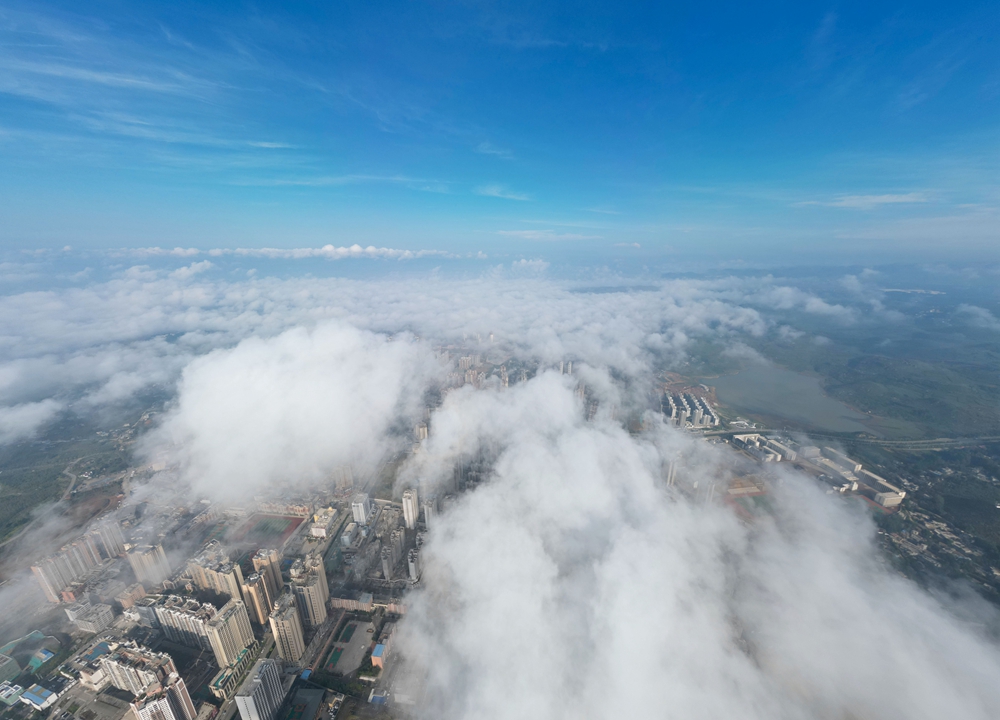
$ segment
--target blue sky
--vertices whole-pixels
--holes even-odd
[[[1000,104],[1000,7],[993,3],[694,5],[490,3],[44,3],[0,4],[0,241],[8,249],[51,247],[301,247],[355,244],[468,253],[656,259],[697,255],[713,258],[824,259],[995,258],[998,246],[998,111]]]

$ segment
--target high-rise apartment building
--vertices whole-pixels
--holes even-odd
[[[352,501],[352,510],[353,518],[358,524],[363,525],[369,521],[373,514],[373,510],[371,501],[369,497],[366,493],[360,493],[355,495]]]
[[[188,569],[196,585],[201,589],[234,598],[242,598],[241,588],[243,584],[243,575],[239,565],[227,561],[206,567],[195,563],[189,563]]]
[[[294,664],[300,660],[305,651],[305,645],[302,624],[300,620],[296,602],[291,594],[284,594],[277,601],[271,614],[269,620],[276,647],[280,656],[285,662]]]
[[[208,624],[216,614],[216,608],[208,603],[201,604],[192,599],[185,599],[177,596],[155,597],[154,602],[148,603],[152,608],[159,626],[168,640],[191,647],[209,650],[213,650],[208,631]],[[142,603],[136,603],[141,616],[149,598],[144,598]]]
[[[405,543],[405,532],[401,529],[395,529],[390,535],[390,545],[392,553],[392,562],[394,566],[403,558]]]
[[[416,489],[406,489],[402,495],[402,503],[405,525],[409,529],[415,529],[417,524],[420,508],[418,502],[418,494]]]
[[[244,600],[251,620],[258,624],[263,625],[267,622],[273,602],[265,575],[255,573],[246,579],[242,588]]]
[[[102,557],[95,537],[88,534],[66,545],[58,552],[44,559],[31,568],[48,601],[58,603],[62,601],[62,590],[102,562]]]
[[[188,571],[195,584],[201,589],[233,598],[242,599],[242,587],[244,580],[242,571],[238,564],[230,562],[229,556],[218,542],[213,540],[205,546],[198,556],[188,562]]]
[[[255,641],[246,608],[242,600],[232,599],[215,614],[207,625],[207,634],[218,665],[223,668],[235,663],[243,650]]]
[[[127,556],[137,580],[145,584],[154,585],[159,585],[169,578],[171,569],[161,544],[155,546],[145,545],[136,547],[129,551]]]
[[[273,603],[282,592],[284,584],[280,568],[281,556],[276,549],[260,549],[254,556],[252,560],[255,571],[264,576],[267,587],[268,596]]]
[[[61,555],[57,554],[43,559],[37,564],[31,567],[31,569],[46,597],[50,602],[57,603],[61,602],[61,590],[76,578],[76,574],[70,571]]]
[[[140,697],[149,692],[157,692],[177,670],[171,656],[165,653],[159,653],[133,643],[128,643],[119,647],[113,652],[100,658],[99,663],[112,685]]]
[[[110,518],[101,522],[88,533],[96,542],[102,554],[106,558],[110,558],[125,556],[124,539],[119,524]]]
[[[416,549],[411,549],[408,554],[407,562],[408,566],[410,580],[414,582],[418,581],[420,576],[420,568],[419,551]]]
[[[197,714],[183,679],[176,673],[172,673],[158,692],[150,693],[136,700],[131,706],[137,720],[195,720]]]
[[[429,529],[431,528],[436,517],[437,511],[437,498],[435,495],[431,495],[424,498],[422,505],[425,526]]]
[[[237,706],[242,720],[274,720],[284,700],[284,690],[281,680],[280,663],[270,659],[260,659],[252,668],[246,680],[235,696]]]
[[[315,627],[322,624],[327,618],[326,599],[328,590],[319,575],[311,573],[304,578],[294,582],[291,587],[296,599],[303,623],[309,627]]]
[[[391,546],[382,546],[380,553],[383,576],[386,581],[391,581],[393,577],[394,558]]]

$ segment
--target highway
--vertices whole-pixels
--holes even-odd
[[[853,437],[848,435],[811,432],[792,430],[786,428],[780,429],[758,428],[753,429],[735,430],[715,430],[702,433],[703,436],[718,437],[754,433],[765,434],[779,432],[800,432],[810,438],[833,440],[845,443],[854,443],[874,445],[892,448],[923,450],[933,450],[949,448],[958,448],[990,443],[1000,442],[1000,436],[987,436],[901,440],[895,440],[861,437]]]

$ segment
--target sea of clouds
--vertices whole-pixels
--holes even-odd
[[[155,427],[141,440],[139,458],[164,460],[170,469],[142,492],[155,493],[158,484],[223,503],[290,486],[309,487],[345,463],[363,468],[412,442],[409,430],[424,417],[426,400],[451,370],[440,348],[451,343],[521,359],[539,370],[528,382],[449,391],[431,417],[431,437],[402,467],[401,478],[429,493],[448,480],[455,465],[487,447],[494,458],[490,479],[456,499],[433,526],[423,552],[424,577],[402,628],[401,651],[426,688],[422,716],[438,718],[610,718],[643,716],[697,718],[991,718],[1000,716],[1000,652],[981,630],[997,621],[992,610],[949,607],[894,573],[879,557],[873,524],[862,509],[832,498],[792,472],[779,473],[767,509],[748,521],[705,490],[724,487],[736,467],[735,455],[666,427],[652,414],[639,434],[625,430],[622,419],[642,407],[657,368],[679,366],[702,340],[745,354],[747,338],[801,336],[778,316],[790,310],[840,326],[871,321],[898,322],[866,276],[849,276],[842,284],[852,302],[838,302],[769,276],[659,280],[616,293],[502,267],[472,278],[412,274],[380,279],[220,276],[204,259],[180,267],[125,266],[103,281],[0,296],[0,442],[32,439],[57,417],[109,408],[151,388],[165,388],[172,398]],[[593,418],[579,390],[581,382],[600,409]],[[571,358],[573,376],[545,369]],[[676,486],[664,481],[671,462],[679,467]],[[17,583],[0,590],[13,608]],[[982,312],[961,310],[982,326]]]

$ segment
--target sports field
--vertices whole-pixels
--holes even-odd
[[[349,623],[342,632],[338,642],[343,643],[349,643],[357,627],[357,623]]]
[[[288,538],[305,519],[300,517],[253,514],[236,535],[237,540],[250,542],[266,547],[281,546]]]
[[[371,635],[372,623],[353,621],[346,626],[341,633],[323,667],[324,672],[347,675],[357,670],[365,656],[370,649],[372,641]]]
[[[330,655],[324,667],[324,671],[329,673],[333,672],[343,652],[343,648],[335,648]]]

